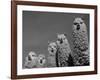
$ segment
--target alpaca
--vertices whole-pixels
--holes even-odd
[[[65,34],[58,34],[57,37],[57,41],[56,41],[58,48],[57,54],[59,67],[73,66],[73,60],[71,55],[72,53],[70,47],[70,45],[67,39]],[[72,61],[69,61],[70,60]]]
[[[74,22],[73,23],[72,30],[73,28],[73,35],[72,33],[73,39],[73,46],[74,44],[73,50],[74,54],[73,52],[74,58],[74,62],[76,66],[80,66],[89,65],[89,48],[88,44],[89,46],[88,40],[87,27],[85,23],[82,19],[83,18],[75,18]]]
[[[56,56],[57,50],[57,46],[56,42],[49,42],[48,45],[48,51],[49,53],[48,58],[49,66],[52,67],[57,67],[57,65],[58,67],[57,62],[58,64]]]
[[[32,52],[28,52],[30,53],[26,56],[25,61],[25,65],[24,63],[25,68],[36,68],[37,64],[37,56],[35,52],[31,51]]]

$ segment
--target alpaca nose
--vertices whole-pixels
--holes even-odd
[[[53,49],[50,51],[53,52]]]
[[[78,24],[77,26],[77,30],[79,30],[80,29],[80,25]]]
[[[63,42],[62,38],[60,41],[60,44],[64,43]]]
[[[42,63],[42,60],[40,60],[40,63]]]
[[[30,56],[28,56],[28,60],[31,61],[32,60]]]

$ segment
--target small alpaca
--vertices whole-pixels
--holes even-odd
[[[46,67],[46,60],[45,55],[41,54],[40,54],[38,56],[37,68],[42,68]]]
[[[25,61],[25,65],[24,63],[25,68],[36,68],[37,64],[37,56],[35,52],[31,51],[31,53],[30,51],[27,57],[26,55]]]
[[[57,50],[57,46],[56,42],[49,42],[48,46],[48,50],[49,54],[48,57],[48,62],[50,67],[58,67],[57,62],[58,64],[56,57]]]

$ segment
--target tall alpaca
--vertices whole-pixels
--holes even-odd
[[[73,66],[72,51],[71,53],[70,45],[65,35],[66,34],[58,34],[57,37],[57,41],[56,41],[58,48],[57,53],[56,57],[57,56],[59,67]]]
[[[87,27],[83,20],[81,19],[83,18],[75,18],[74,22],[73,23],[72,30],[73,28],[73,35],[72,33],[73,39],[73,46],[74,44],[73,50],[74,62],[76,66],[80,66],[89,65],[89,45],[88,40]]]

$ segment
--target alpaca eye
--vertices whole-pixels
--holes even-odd
[[[45,59],[44,56],[43,59]]]
[[[36,55],[31,55],[34,56]]]
[[[83,22],[80,22],[81,25]]]
[[[55,46],[54,46],[55,48],[57,47]]]
[[[66,39],[65,37],[64,40]]]
[[[57,40],[60,41],[60,39]]]
[[[74,23],[74,25],[77,25],[79,23]]]

